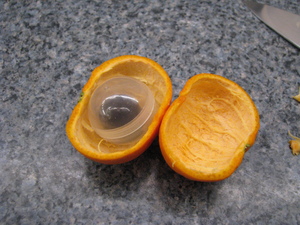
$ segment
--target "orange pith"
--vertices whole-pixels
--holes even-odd
[[[160,128],[159,140],[162,153],[167,163],[173,170],[189,179],[200,181],[215,181],[222,180],[230,176],[241,163],[245,152],[253,145],[259,128],[259,115],[255,105],[248,94],[237,84],[221,76],[210,74],[200,74],[193,77],[188,81],[178,97],[170,106],[165,115]]]
[[[144,152],[150,145],[157,135],[160,124],[164,114],[168,107],[172,97],[172,86],[171,81],[168,75],[162,67],[151,59],[144,57],[132,55],[126,55],[111,59],[105,62],[98,67],[94,69],[88,81],[83,88],[80,100],[75,107],[66,126],[66,132],[68,137],[75,148],[83,155],[95,161],[107,164],[115,164],[127,162],[135,158]],[[129,76],[139,80],[146,84],[154,94],[155,101],[158,106],[158,110],[146,133],[138,142],[125,145],[119,145],[108,143],[95,133],[89,122],[87,112],[89,100],[97,85],[115,76]]]

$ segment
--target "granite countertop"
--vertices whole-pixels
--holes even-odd
[[[290,154],[288,131],[300,137],[300,104],[291,97],[297,94],[300,83],[300,63],[299,50],[262,23],[239,1],[232,0],[190,1],[177,0],[157,1],[73,0],[61,1],[0,1],[0,63],[1,67],[0,148],[1,152],[0,163],[0,224],[206,224],[300,224],[300,157]],[[119,165],[103,165],[87,159],[74,149],[65,135],[65,124],[80,95],[81,90],[93,69],[108,59],[125,54],[133,54],[148,57],[159,63],[169,74],[173,83],[175,99],[189,77],[201,73],[212,73],[221,75],[238,83],[250,94],[258,108],[261,119],[261,127],[255,144],[245,155],[243,163],[230,178],[216,183],[206,183],[190,181],[172,171],[165,162],[156,139],[146,152],[133,161]],[[299,0],[266,0],[265,3],[300,14]]]

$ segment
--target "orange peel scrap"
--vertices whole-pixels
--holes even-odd
[[[299,155],[300,153],[300,138],[295,136],[290,133],[290,131],[288,131],[289,136],[295,140],[293,140],[289,141],[290,147],[292,151],[292,154],[295,155]]]

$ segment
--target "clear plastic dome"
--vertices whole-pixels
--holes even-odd
[[[88,114],[91,125],[97,134],[105,140],[117,144],[123,144],[137,141],[147,130],[155,113],[155,100],[151,91],[148,86],[136,79],[129,77],[123,76],[109,79],[96,88],[92,95],[89,103]]]

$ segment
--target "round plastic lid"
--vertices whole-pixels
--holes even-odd
[[[136,141],[146,132],[155,112],[155,100],[151,91],[148,86],[136,79],[129,77],[122,76],[109,79],[96,88],[91,97],[88,109],[88,114],[91,125],[97,134],[105,140],[117,144],[122,144]]]

